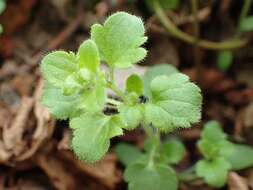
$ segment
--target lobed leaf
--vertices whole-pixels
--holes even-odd
[[[199,87],[193,83],[191,83],[186,75],[178,73],[175,73],[168,77],[164,75],[163,76],[159,76],[152,80],[150,87],[151,91],[151,99],[150,103],[146,104],[145,109],[145,122],[153,124],[156,127],[163,131],[169,131],[179,127],[190,127],[191,124],[198,122],[201,116],[201,108],[202,98]]]
[[[62,94],[62,90],[59,88],[57,88],[52,85],[48,83],[46,83],[44,89],[43,88],[42,104],[48,108],[49,110],[56,118],[61,119],[65,119],[73,117],[79,113],[80,109],[79,104],[80,106],[80,97],[78,94],[74,94],[69,96],[66,96]]]
[[[161,64],[149,68],[146,73],[145,73],[143,77],[144,85],[144,91],[145,95],[151,95],[150,88],[150,84],[153,79],[158,76],[163,75],[170,76],[170,75],[178,72],[178,71],[174,66],[167,64]]]
[[[78,70],[78,64],[75,55],[62,51],[54,51],[45,56],[42,60],[41,69],[42,72],[44,77],[48,82],[57,87],[63,87],[66,79],[72,74]]]
[[[136,163],[128,166],[125,171],[124,175],[124,179],[129,183],[128,188],[130,190],[166,190],[168,189],[173,190],[177,190],[178,184],[177,176],[176,175],[173,169],[169,167],[166,165],[158,164],[160,165],[155,165],[151,167],[148,167],[148,164],[144,162],[140,162],[142,163]]]
[[[201,160],[197,162],[196,168],[196,172],[198,177],[203,177],[206,183],[211,186],[214,187],[218,188],[222,187],[226,184],[228,173],[228,172],[231,168],[231,166],[229,162],[225,159],[221,157],[219,157],[212,160],[211,161],[205,160]]]
[[[121,105],[119,109],[120,115],[125,124],[125,128],[129,130],[133,129],[139,126],[143,119],[143,109],[141,105],[123,105],[125,104]]]
[[[102,114],[91,114],[87,113],[79,117],[75,118],[70,121],[70,126],[73,130],[72,147],[77,156],[82,160],[91,163],[95,162],[101,159],[108,150],[110,143],[110,138],[115,136],[122,135],[123,132],[118,122],[114,117],[106,116]]]
[[[92,26],[91,31],[91,37],[96,43],[102,56],[109,65],[111,67],[125,68],[130,66],[142,60],[146,56],[147,52],[145,49],[140,47],[143,43],[145,43],[147,39],[144,35],[145,30],[144,25],[141,19],[133,15],[123,12],[119,12],[112,15],[105,21],[104,25],[96,24]]]

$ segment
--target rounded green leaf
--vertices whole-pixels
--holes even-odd
[[[146,73],[145,73],[143,77],[144,85],[144,91],[146,95],[150,95],[151,94],[150,89],[150,84],[153,79],[158,76],[163,75],[170,76],[170,75],[178,72],[178,71],[174,66],[167,64],[161,64],[149,68]]]
[[[228,70],[231,65],[233,61],[233,53],[230,51],[221,51],[223,52],[219,52],[217,62],[218,66],[220,70],[224,71]]]
[[[91,31],[91,37],[96,43],[102,56],[108,64],[112,67],[125,68],[131,66],[131,65],[140,61],[146,56],[147,52],[145,49],[140,47],[143,43],[145,43],[147,39],[144,35],[145,30],[144,25],[141,19],[133,15],[123,12],[118,12],[108,17],[104,24],[105,25],[96,24],[92,26]]]
[[[143,153],[138,149],[134,146],[129,144],[124,143],[120,143],[115,147],[115,151],[121,163],[122,163],[126,166],[127,166],[134,163],[138,160],[143,156]]]
[[[253,166],[253,148],[250,146],[239,144],[234,144],[234,150],[232,153],[232,154],[226,156],[226,158],[230,163],[232,167],[233,170],[239,170],[247,168]]]
[[[126,84],[126,91],[132,93],[130,92],[134,92],[138,95],[142,95],[143,93],[143,82],[141,78],[137,75],[135,74],[130,75],[127,79]]]
[[[219,188],[223,187],[226,183],[227,181],[228,171],[230,170],[231,166],[228,161],[221,157],[220,157],[211,161],[205,160],[201,160],[197,162],[196,168],[196,172],[198,177],[203,177],[206,183],[211,186],[214,187]]]
[[[174,139],[170,139],[166,141],[162,144],[161,151],[161,155],[166,164],[176,164],[180,162],[183,158],[185,154],[185,148],[182,142],[178,140]]]
[[[66,78],[72,74],[73,73],[77,71],[78,67],[78,65],[75,57],[73,54],[62,51],[54,51],[45,56],[42,60],[41,66],[41,70],[45,79],[50,83],[57,87],[63,87]]]
[[[140,124],[143,119],[143,110],[141,106],[142,105],[121,105],[119,109],[120,115],[122,119],[125,124],[125,128],[129,130],[133,129],[139,126]]]
[[[98,49],[94,41],[90,40],[85,40],[80,46],[77,54],[78,56],[79,64],[80,68],[82,68],[84,67],[91,71],[91,72],[96,73],[98,68],[100,64],[100,61]]]
[[[165,165],[159,164],[161,165],[155,165],[152,167],[148,167],[147,163],[145,162],[139,162],[141,163],[136,163],[128,166],[125,171],[124,175],[124,179],[130,184],[128,184],[129,190],[177,190],[178,184],[177,176],[176,175],[173,169]]]
[[[193,83],[189,81],[189,79],[185,74],[175,73],[168,77],[164,75],[159,76],[152,80],[150,87],[151,92],[150,103],[145,105],[145,123],[152,123],[156,127],[163,131],[170,131],[176,128],[183,127],[190,127],[192,123],[198,122],[201,116],[201,110],[202,98],[199,87]]]
[[[101,159],[108,150],[110,143],[110,138],[114,136],[122,134],[121,126],[118,126],[114,119],[111,117],[100,114],[91,114],[87,113],[78,117],[70,120],[70,126],[73,130],[72,147],[77,156],[82,160],[91,163],[95,162]]]

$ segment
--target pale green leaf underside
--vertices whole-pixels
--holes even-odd
[[[151,89],[151,102],[145,106],[145,120],[147,123],[151,123],[156,127],[164,131],[168,131],[180,127],[190,127],[192,123],[198,122],[201,116],[201,108],[202,98],[199,87],[193,83],[189,81],[189,79],[185,74],[175,73],[168,77],[164,75],[156,77],[151,83],[150,87]]]
[[[177,190],[178,183],[177,178],[175,173],[171,168],[166,165],[156,165],[152,167],[147,167],[147,163],[136,163],[127,167],[124,174],[124,179],[129,183],[128,188],[129,186],[129,190]]]
[[[95,41],[102,56],[109,65],[113,67],[124,68],[131,66],[131,65],[140,61],[145,57],[147,53],[145,49],[140,47],[144,43],[145,43],[147,39],[144,35],[145,30],[144,25],[141,19],[133,15],[123,12],[118,12],[109,17],[105,22],[104,25],[96,24],[92,26],[91,31],[91,38]]]
[[[6,7],[6,3],[5,0],[0,0],[0,14],[4,11]]]
[[[110,138],[118,135],[122,135],[123,131],[122,130],[115,119],[115,118],[103,115],[104,114],[89,114],[87,113],[71,120],[70,122],[70,126],[73,130],[72,147],[77,156],[82,160],[91,163],[95,162],[101,159],[108,150],[110,143]]]
[[[68,53],[63,51],[54,51],[45,56],[42,60],[41,66],[41,70],[45,79],[50,83],[57,87],[63,87],[64,85],[65,80],[73,73],[77,71],[78,67],[78,65],[75,57],[72,53]]]
[[[78,94],[74,94],[69,96],[65,96],[62,94],[62,90],[53,86],[48,83],[46,83],[44,89],[43,88],[42,104],[48,108],[49,110],[56,118],[61,119],[65,119],[70,118],[76,115],[80,111],[79,109],[80,101],[80,97]]]
[[[91,40],[85,40],[80,46],[77,55],[79,60],[79,64],[80,68],[82,68],[84,67],[94,73],[96,73],[99,67],[100,63],[99,53],[96,44]]]
[[[219,188],[225,185],[226,184],[228,172],[231,167],[228,161],[221,157],[219,157],[211,161],[203,160],[198,161],[196,167],[196,172],[198,176],[199,177],[203,177],[207,184],[213,187],[215,187]]]

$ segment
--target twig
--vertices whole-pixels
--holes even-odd
[[[200,33],[198,17],[198,0],[192,0],[191,2],[193,17],[194,19],[193,24],[195,40],[194,47],[194,61],[197,71],[197,82],[200,82],[201,76],[201,62],[199,52],[199,48],[198,44],[199,44]]]
[[[245,18],[248,14],[252,3],[252,0],[244,0],[244,2],[241,13],[239,17],[238,25],[237,28],[236,37],[239,37],[241,33],[240,29],[240,25],[241,23]]]
[[[178,28],[177,27],[165,14],[158,1],[153,1],[154,5],[154,9],[158,18],[168,32],[175,37],[181,40],[190,44],[194,44],[195,42],[195,38],[192,36],[186,33],[185,33]],[[200,47],[212,50],[223,50],[239,48],[245,45],[248,42],[244,39],[234,39],[222,42],[216,42],[205,40],[201,40],[200,38],[198,45]]]

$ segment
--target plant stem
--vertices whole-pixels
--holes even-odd
[[[156,153],[159,151],[161,142],[160,141],[160,134],[158,130],[153,130],[152,126],[148,125],[149,126],[144,126],[144,129],[147,134],[151,140],[152,142],[152,148],[149,154],[149,161],[147,167],[152,168],[154,164]]]
[[[248,14],[252,3],[252,0],[244,0],[243,6],[241,12],[240,16],[239,17],[238,24],[237,28],[236,37],[239,37],[241,33],[240,28],[241,23],[245,18]]]
[[[194,31],[195,40],[194,47],[194,62],[196,67],[197,73],[197,82],[200,82],[201,80],[201,62],[199,52],[199,46],[198,46],[200,35],[200,30],[198,18],[197,13],[198,15],[198,0],[191,0],[192,11],[194,19],[193,25]]]
[[[108,98],[107,97],[107,102],[110,104],[117,106],[121,105],[123,103],[114,99]]]
[[[109,67],[109,81],[107,81],[107,87],[110,89],[119,97],[125,102],[127,103],[128,101],[127,97],[125,96],[124,92],[122,92],[120,88],[118,88],[114,81],[114,69],[113,67]]]
[[[156,14],[158,18],[168,32],[173,36],[181,40],[190,44],[194,44],[195,42],[195,38],[192,36],[188,34],[181,31],[165,14],[158,1],[157,0],[153,0],[154,8]],[[214,42],[206,40],[201,40],[200,38],[198,45],[200,47],[212,50],[225,50],[239,48],[245,45],[247,42],[246,40],[238,39],[234,39],[222,42]]]

